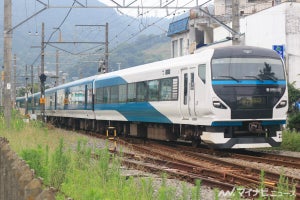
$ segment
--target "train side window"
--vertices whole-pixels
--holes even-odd
[[[102,104],[103,102],[103,90],[104,92],[103,88],[97,88],[96,90],[95,103],[98,104]]]
[[[60,107],[64,105],[65,92],[64,89],[60,89],[62,90],[58,90],[57,93],[57,109],[63,109]]]
[[[160,100],[164,101],[168,100],[172,100],[172,89],[173,83],[172,78],[169,78],[165,79],[161,79],[160,82]]]
[[[158,101],[159,99],[159,80],[150,80],[152,81],[148,81],[148,92],[149,96],[148,97],[149,101]]]
[[[85,97],[85,85],[78,85],[80,86],[75,86],[70,88],[69,90],[68,97],[68,101],[69,105],[84,105],[86,100]]]
[[[141,102],[146,101],[147,97],[147,86],[146,82],[138,82],[137,85],[137,101]]]
[[[93,88],[92,84],[88,84],[86,87],[87,93],[87,102],[88,106],[90,104],[92,104],[93,96],[92,97],[93,93]]]
[[[117,84],[116,86],[112,86],[110,92],[110,103],[118,103],[119,99],[119,87]]]
[[[199,64],[198,67],[198,75],[203,82],[205,83],[206,81],[206,64]]]
[[[127,100],[129,102],[135,102],[136,100],[136,83],[129,83],[127,86],[128,93]]]
[[[105,87],[103,93],[103,103],[110,103],[110,87]]]
[[[121,85],[119,85],[119,102],[122,103],[126,102],[127,98],[127,85],[125,84]]]
[[[184,75],[184,95],[183,98],[184,96],[183,102],[184,100],[184,105],[187,105],[188,89],[188,75],[186,72]]]

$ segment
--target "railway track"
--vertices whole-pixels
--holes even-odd
[[[258,152],[243,150],[244,151],[230,153],[230,157],[234,158],[239,159],[261,163],[270,164],[276,166],[280,166],[297,169],[300,169],[300,158],[298,157],[289,156],[276,154],[272,154],[268,153]]]
[[[149,171],[155,173],[159,173],[164,172],[172,176],[189,182],[194,183],[196,179],[200,179],[204,184],[214,188],[218,188],[223,191],[233,191],[238,185],[245,188],[240,194],[247,198],[257,198],[259,192],[265,193],[262,195],[274,195],[273,193],[277,191],[278,181],[282,174],[264,170],[264,177],[263,182],[261,176],[261,169],[240,164],[236,164],[232,162],[224,160],[224,157],[253,162],[264,163],[278,166],[278,165],[296,169],[300,169],[298,165],[300,159],[295,157],[269,154],[265,153],[248,151],[222,151],[203,148],[196,148],[169,143],[168,145],[150,141],[146,141],[138,139],[138,142],[128,142],[128,140],[118,139],[118,143],[134,151],[124,152],[121,153],[123,164],[136,169]],[[295,187],[295,193],[289,192],[284,195],[295,195],[295,199],[300,199],[300,179],[290,176],[285,176],[289,182],[289,189]],[[102,135],[96,134],[96,137],[107,138]],[[262,182],[266,189],[260,189]],[[117,153],[114,148],[112,152]],[[94,136],[95,134],[90,134]]]
[[[260,163],[273,165],[275,166],[279,166],[296,169],[300,169],[300,157],[289,156],[277,154],[261,152],[248,150],[238,149],[240,150],[215,150],[203,148],[197,148],[186,146],[180,145],[176,145],[176,147],[186,151],[195,152],[212,155],[215,155],[219,157],[229,158],[233,158],[247,161]]]
[[[206,180],[203,183],[217,187],[223,190],[231,191],[236,186],[242,186],[246,188],[246,197],[251,197],[252,199],[254,195],[257,195],[257,191],[262,183],[261,173],[261,169],[234,163],[222,160],[224,156],[233,155],[227,152],[226,153],[207,149],[195,149],[190,147],[178,148],[178,146],[173,147],[154,143],[148,144],[128,144],[133,150],[144,154],[143,159],[147,164],[146,168],[151,169],[150,164],[154,165],[153,169],[154,171],[158,170],[159,166],[163,168],[160,169],[173,176],[185,177],[188,180],[193,181],[196,179]],[[271,195],[277,190],[278,181],[282,175],[266,170],[264,172],[264,179],[263,184],[266,186],[264,191]],[[295,194],[290,193],[285,195],[295,195],[296,199],[300,199],[300,179],[289,176],[285,176],[289,182],[291,189],[295,186],[296,190]],[[137,165],[132,163],[132,155],[131,160],[127,160],[124,162],[128,165]],[[139,165],[143,165],[144,168],[145,166],[139,162]],[[242,159],[240,158],[236,157],[238,159]]]

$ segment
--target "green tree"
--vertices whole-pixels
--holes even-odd
[[[295,86],[295,82],[291,83],[288,83],[289,100],[289,112],[293,112],[294,111],[293,106],[294,108],[294,104],[300,97],[300,90],[296,88],[295,88],[294,84]]]

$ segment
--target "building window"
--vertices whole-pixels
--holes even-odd
[[[179,55],[182,56],[183,56],[183,38],[180,38],[179,43]]]
[[[175,40],[173,41],[172,42],[172,57],[177,57],[178,55],[178,42],[179,41]]]

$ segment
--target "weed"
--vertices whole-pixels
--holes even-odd
[[[201,180],[197,179],[195,182],[195,185],[193,189],[192,190],[192,199],[195,200],[200,200],[201,188]]]
[[[273,200],[280,200],[282,199],[287,200],[291,200],[295,199],[296,184],[294,183],[290,183],[289,179],[286,177],[285,177],[283,173],[281,173],[277,186],[277,190],[276,191],[272,191],[272,194],[270,195],[274,196]]]
[[[167,177],[168,176],[164,173],[163,172],[162,179],[162,183],[159,189],[158,190],[158,198],[156,199],[163,200],[170,200],[175,199],[175,188],[171,187],[167,187],[166,183]]]
[[[189,191],[185,182],[183,182],[182,185],[182,195],[181,199],[184,200],[188,200]]]
[[[50,164],[50,185],[56,188],[60,189],[61,185],[64,181],[68,166],[69,160],[70,160],[64,151],[64,146],[63,139],[61,139],[59,145],[59,147],[57,148],[52,156],[52,158]]]
[[[151,178],[144,178],[140,180],[141,182],[141,188],[142,186],[141,192],[142,190],[141,195],[141,199],[150,200],[152,200],[154,198],[154,194],[153,179]]]
[[[35,170],[35,172],[36,176],[45,178],[46,177],[48,176],[47,171],[47,164],[46,166],[47,161],[45,160],[44,159],[46,154],[39,145],[37,149],[26,149],[21,152],[21,156],[27,163],[30,167],[30,168]]]
[[[218,188],[214,188],[213,190],[214,194],[214,200],[219,200],[219,198],[220,190]]]
[[[283,136],[282,143],[280,149],[294,151],[300,151],[300,145],[299,147],[300,139],[300,134],[298,132],[294,131],[285,131],[283,132]]]

